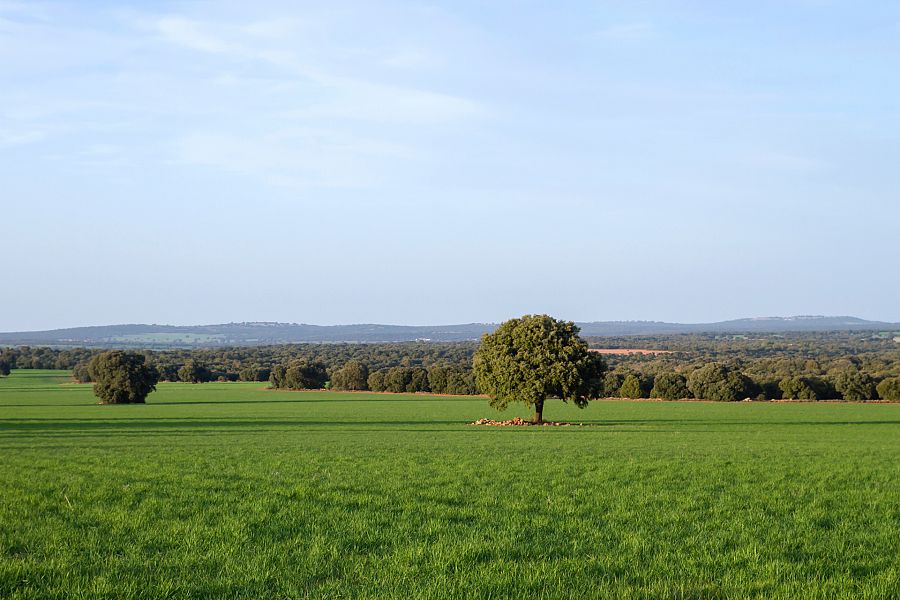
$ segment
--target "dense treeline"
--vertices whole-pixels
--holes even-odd
[[[327,386],[335,389],[460,394],[477,393],[471,368],[472,357],[477,346],[474,342],[450,343],[414,343],[359,344],[311,344],[191,350],[141,351],[148,363],[158,370],[161,381],[178,381],[196,383],[212,381],[249,381],[270,382],[272,387],[287,389],[315,389]],[[29,347],[6,349],[0,356],[8,362],[12,368],[71,369],[77,381],[91,382],[88,366],[91,358],[102,351],[94,349],[60,349]]]
[[[818,332],[771,335],[686,335],[595,338],[592,345],[610,348],[640,348],[669,351],[669,354],[639,355],[608,355],[610,370],[606,375],[604,394],[609,396],[675,399],[680,398],[697,398],[713,400],[768,399],[795,399],[808,400],[841,399],[849,400],[900,399],[897,389],[900,383],[900,333],[846,332]]]
[[[676,399],[695,398],[725,401],[751,399],[853,400],[900,399],[900,333],[832,332],[745,336],[693,335],[643,336],[589,339],[595,347],[667,350],[670,354],[605,356],[609,367],[604,379],[603,396],[611,397]],[[158,369],[161,381],[251,381],[268,382],[276,388],[301,389],[328,387],[344,390],[469,394],[478,392],[471,366],[476,342],[444,343],[417,342],[376,344],[309,344],[188,350],[142,351],[148,364]],[[87,365],[100,350],[23,347],[0,350],[0,375],[12,368],[71,369],[78,381],[91,381]]]

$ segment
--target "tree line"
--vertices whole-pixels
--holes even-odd
[[[900,346],[893,333],[831,332],[744,336],[690,334],[589,339],[593,346],[654,349],[671,351],[661,355],[607,355],[608,368],[597,393],[603,397],[676,399],[691,398],[725,401],[752,399],[849,400],[900,399]],[[417,343],[373,344],[304,344],[234,348],[140,351],[147,365],[157,370],[159,380],[198,383],[213,381],[246,381],[269,382],[272,387],[286,389],[331,389],[388,392],[427,392],[445,394],[481,393],[471,366],[478,343]],[[69,369],[78,381],[92,382],[89,363],[103,351],[94,349],[60,349],[41,347],[19,347],[0,350],[0,376],[14,368]]]

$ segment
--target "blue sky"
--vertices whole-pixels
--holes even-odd
[[[256,320],[320,323],[440,323],[495,321],[535,311],[575,320],[647,319],[691,322],[764,315],[841,314],[900,321],[900,3],[799,0],[744,2],[657,1],[396,3],[392,2],[0,2],[0,231],[5,251],[0,331],[128,322],[188,324]]]

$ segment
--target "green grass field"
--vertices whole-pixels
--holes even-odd
[[[266,391],[261,384],[162,384],[143,406],[96,406],[89,386],[71,384],[63,372],[17,371],[0,383],[0,598],[154,597],[589,598],[900,598],[900,405],[598,402],[583,410],[550,401],[544,418],[583,421],[584,428],[474,428],[465,422],[496,415],[483,398]]]

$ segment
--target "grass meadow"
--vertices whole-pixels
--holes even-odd
[[[496,415],[483,398],[324,392],[274,392],[257,383],[161,384],[145,405],[96,405],[89,385],[72,384],[64,371],[14,371],[0,386],[0,598],[282,597],[385,598],[900,598],[900,405],[653,402],[597,401],[584,410],[550,401],[544,417],[585,423],[581,428],[475,428],[465,422]],[[528,414],[511,408],[503,417]]]

